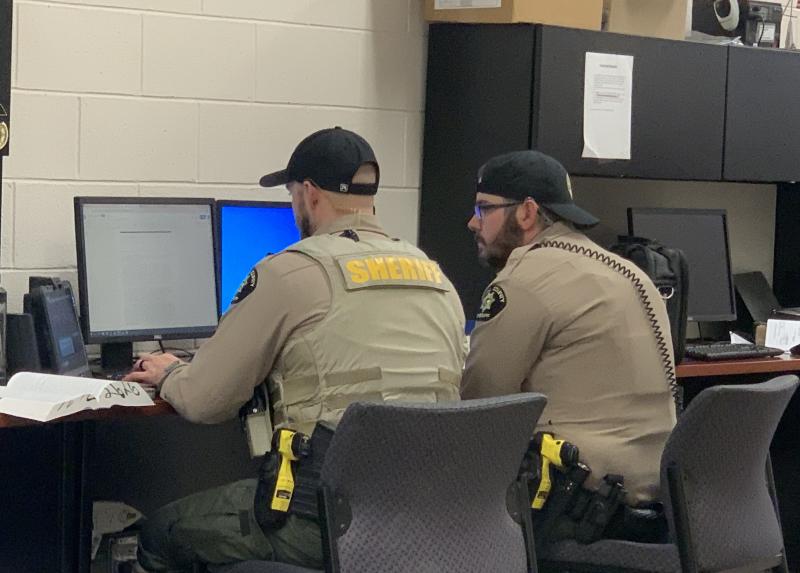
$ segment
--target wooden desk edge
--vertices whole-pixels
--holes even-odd
[[[0,414],[0,428],[24,427],[50,425],[65,422],[76,422],[96,420],[105,420],[109,421],[175,414],[175,411],[170,404],[157,397],[153,406],[139,407],[122,407],[116,406],[107,409],[82,411],[72,415],[45,422],[17,417],[4,414]]]
[[[724,361],[705,361],[686,359],[676,367],[677,379],[745,374],[768,373],[783,373],[800,372],[800,357],[783,355],[775,358],[764,358]]]

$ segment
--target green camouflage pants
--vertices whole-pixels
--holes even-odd
[[[194,564],[206,564],[212,572],[215,566],[250,560],[278,561],[311,568],[322,569],[321,538],[317,523],[290,515],[282,528],[264,533],[254,518],[253,502],[258,480],[249,479],[194,494],[163,507],[145,522],[140,537],[138,559],[141,566],[147,571],[178,573],[191,572]]]

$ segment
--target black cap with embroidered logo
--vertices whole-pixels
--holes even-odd
[[[299,143],[292,154],[286,168],[264,176],[259,180],[262,187],[272,187],[284,185],[292,181],[302,182],[309,180],[322,189],[333,192],[360,195],[375,195],[378,188],[379,175],[378,164],[373,151],[368,142],[356,133],[337,126],[333,128],[318,131],[308,136]],[[360,167],[367,163],[375,165],[376,179],[374,184],[353,183],[352,179]]]
[[[565,219],[581,227],[591,227],[600,222],[597,218],[574,204],[570,178],[565,168],[555,159],[538,151],[526,150],[500,155],[492,158],[481,167],[478,173],[478,192],[496,195],[515,200],[522,201],[528,197]]]

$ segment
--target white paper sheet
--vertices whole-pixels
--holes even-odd
[[[437,10],[446,9],[473,8],[497,8],[501,7],[501,0],[435,0],[434,8]]]
[[[633,56],[587,52],[585,63],[584,108],[584,147],[582,156],[586,158],[611,159],[631,159],[631,135]]]
[[[778,348],[786,351],[800,343],[800,321],[788,320],[777,320],[771,319],[767,321],[767,328],[765,345],[771,347]]]
[[[776,27],[775,23],[766,23],[758,22],[755,36],[756,40],[766,44],[767,43],[774,44],[776,32]]]

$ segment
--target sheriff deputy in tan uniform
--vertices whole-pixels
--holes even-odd
[[[675,408],[664,366],[674,366],[670,344],[666,352],[659,351],[652,327],[631,280],[608,266],[600,257],[623,264],[643,285],[655,311],[656,322],[666,340],[671,338],[666,308],[653,282],[630,261],[624,261],[595,244],[578,230],[596,225],[598,220],[574,204],[568,173],[555,159],[533,150],[500,155],[487,162],[479,171],[475,211],[467,226],[475,234],[480,259],[500,272],[485,291],[474,329],[462,384],[462,398],[469,399],[531,391],[544,393],[549,399],[538,428],[579,446],[582,460],[593,470],[587,485],[595,488],[606,474],[622,474],[629,503],[636,505],[660,500],[659,471],[661,451],[675,422]],[[637,537],[624,531],[614,537]]]
[[[359,400],[376,401],[436,402],[459,399],[459,383],[466,351],[463,310],[455,290],[438,265],[410,243],[388,237],[375,217],[373,199],[378,187],[378,165],[370,145],[357,134],[337,127],[313,133],[297,146],[286,169],[262,177],[261,186],[288,186],[301,241],[259,262],[245,280],[214,336],[205,343],[189,365],[168,354],[144,355],[127,379],[159,385],[160,393],[184,418],[201,423],[215,423],[234,418],[261,382],[268,382],[274,425],[310,433],[318,420],[337,422],[349,403]],[[322,568],[320,535],[316,522],[291,515],[281,529],[264,531],[254,519],[253,500],[257,480],[253,479],[194,495],[166,506],[148,521],[140,540],[139,568],[145,571],[190,571],[195,563],[220,564],[252,559],[281,561],[313,568]]]

